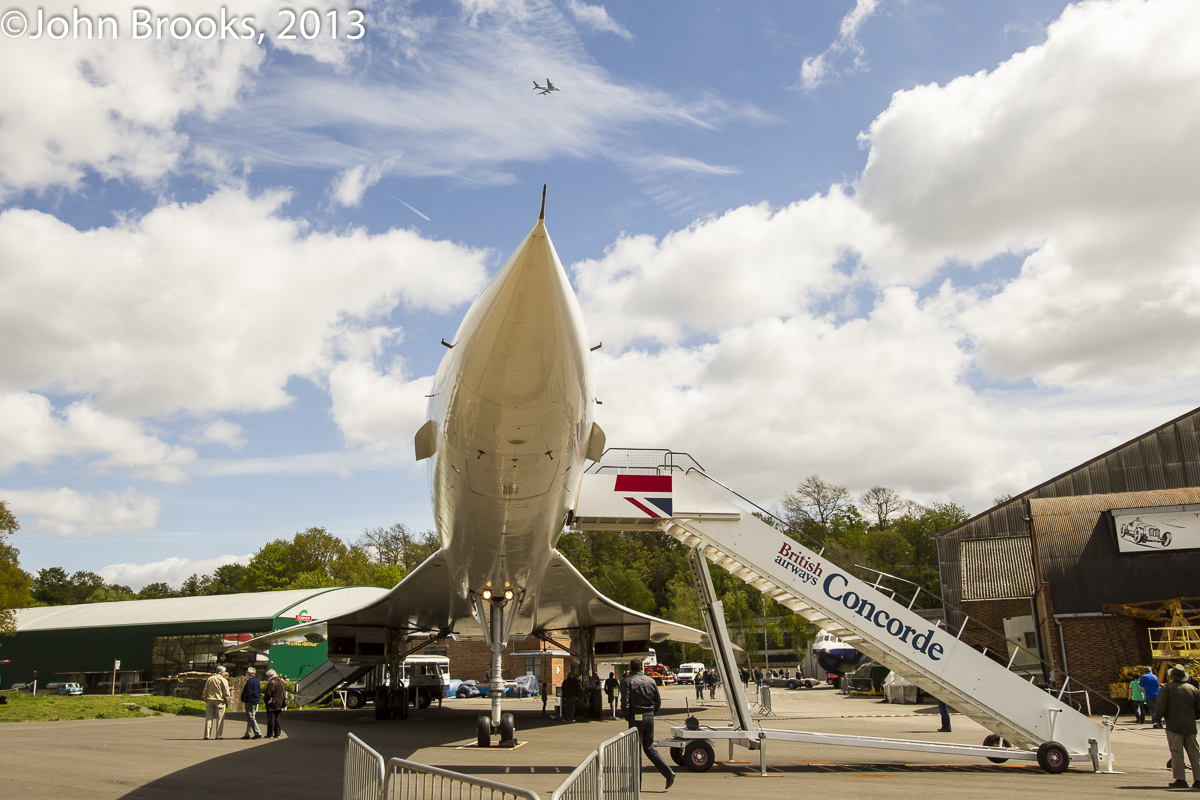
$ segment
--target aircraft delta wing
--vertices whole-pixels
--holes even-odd
[[[442,633],[451,634],[455,640],[482,640],[486,637],[471,607],[450,590],[442,551],[433,554],[389,593],[352,611],[256,637],[226,651],[262,650],[276,644],[330,639],[330,656],[360,656],[377,637],[368,635],[363,643],[354,642],[356,629],[379,630],[390,628],[404,633],[406,639],[419,641]],[[513,624],[511,640],[542,633],[566,640],[572,629],[612,626],[648,625],[647,640],[654,645],[669,640],[710,647],[708,633],[630,609],[601,594],[559,553],[554,550],[550,566],[535,597],[523,604]]]

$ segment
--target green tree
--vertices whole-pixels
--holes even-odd
[[[145,585],[136,595],[137,599],[162,599],[180,596],[180,593],[172,589],[166,582],[156,582]]]
[[[26,607],[31,599],[29,591],[33,579],[19,567],[19,551],[8,542],[9,537],[15,535],[20,526],[4,501],[0,501],[0,635],[10,635],[15,632],[16,617],[14,609]]]

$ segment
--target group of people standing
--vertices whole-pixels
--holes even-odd
[[[693,677],[696,692],[696,696],[698,700],[704,699],[704,691],[707,687],[709,694],[709,699],[715,699],[716,688],[720,683],[720,679],[715,669],[706,669],[705,670],[696,672]]]
[[[242,739],[263,739],[256,717],[260,703],[265,703],[267,722],[266,738],[279,738],[281,734],[280,717],[287,703],[286,686],[285,680],[272,669],[266,672],[267,683],[265,688],[261,685],[254,668],[248,668],[246,681],[240,696],[247,714],[247,729]],[[226,666],[219,666],[216,672],[206,680],[202,696],[206,706],[205,715],[204,739],[223,739],[223,729],[225,713],[232,698],[232,690],[228,679]]]

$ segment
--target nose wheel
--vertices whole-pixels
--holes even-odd
[[[500,736],[499,747],[515,747],[518,743],[515,733],[516,728],[514,714],[506,712],[501,715],[500,722],[497,732]],[[477,720],[477,746],[483,748],[490,747],[493,728],[490,715],[485,714],[479,716]]]

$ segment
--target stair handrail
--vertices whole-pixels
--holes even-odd
[[[1060,670],[1020,642],[1009,638],[1003,632],[998,631],[975,618],[974,623],[980,628],[1023,651],[1052,673],[1056,671],[1062,672],[1064,677],[1063,686],[1068,680],[1078,687],[1069,694],[1085,693],[1085,703],[1090,713],[1091,707],[1090,695],[1094,694],[1113,708],[1112,721],[1113,726],[1121,712],[1121,707],[1108,696],[1074,678],[1065,668]],[[964,637],[966,622],[971,619],[962,608],[947,602],[917,583],[870,568],[862,567],[880,575],[896,579],[914,586],[916,590],[909,604],[910,610],[922,592],[938,602],[942,608],[944,617],[947,610],[953,610],[963,617],[963,624],[955,638],[973,646],[982,646],[985,655],[988,647],[970,632]],[[694,472],[761,512],[783,526],[782,531],[790,535],[799,535],[819,545],[813,538],[791,528],[788,523],[722,482],[698,468],[689,468],[684,475],[689,475]],[[1052,695],[1055,687],[1048,684],[1043,690]],[[825,547],[821,546],[818,555],[824,554]]]

